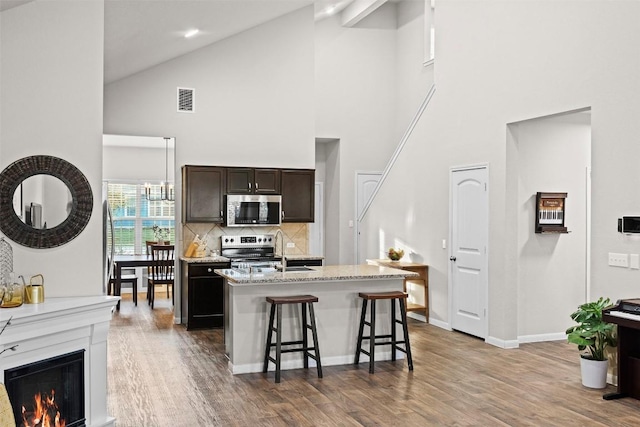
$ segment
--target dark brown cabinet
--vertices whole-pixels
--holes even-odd
[[[280,170],[263,168],[259,169],[255,168],[226,168],[227,172],[227,186],[226,188],[227,194],[280,194]]]
[[[281,179],[283,222],[314,222],[314,209],[315,171],[307,169],[283,169],[281,173]]]
[[[182,266],[183,277],[182,284],[182,323],[186,324],[187,330],[222,327],[224,319],[224,279],[215,273],[214,269],[222,269],[231,267],[229,263],[188,263],[183,261]]]
[[[283,222],[314,222],[314,205],[315,171],[311,169],[288,169],[199,166],[187,165],[182,168],[183,179],[182,196],[182,215],[184,223],[223,223],[225,218],[225,194],[282,194],[282,200]]]
[[[313,266],[323,266],[323,259],[319,258],[307,259],[288,259],[287,257],[286,262],[286,267],[306,266],[310,267]]]
[[[183,198],[182,213],[184,222],[211,222],[222,223],[224,219],[224,202],[226,174],[225,168],[208,166],[191,166],[187,165],[182,168],[183,178]]]

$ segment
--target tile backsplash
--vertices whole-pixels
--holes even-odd
[[[224,227],[218,224],[202,223],[190,223],[188,224],[182,224],[183,248],[187,248],[197,235],[202,239],[206,240],[209,251],[214,250],[220,250],[220,237],[228,235],[265,234],[275,234],[279,227],[284,235],[285,249],[285,255],[304,255],[308,254],[308,223],[286,223],[278,227]],[[287,243],[295,243],[295,248],[287,247]],[[276,250],[280,251],[280,241]]]

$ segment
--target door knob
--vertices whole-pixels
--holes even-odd
[[[454,261],[455,262],[457,258],[455,256],[451,256],[450,259],[450,261]]]

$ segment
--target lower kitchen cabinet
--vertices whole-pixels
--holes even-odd
[[[231,267],[229,263],[190,263],[183,260],[182,265],[182,323],[186,324],[187,330],[222,327],[224,319],[224,302],[223,289],[224,279],[215,273],[214,269],[222,269]]]

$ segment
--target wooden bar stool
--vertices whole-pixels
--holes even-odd
[[[266,301],[271,304],[270,317],[267,336],[263,369],[264,374],[268,369],[269,360],[275,364],[275,382],[280,383],[281,354],[292,352],[303,352],[304,356],[304,368],[308,370],[309,364],[308,358],[312,358],[316,361],[318,377],[322,379],[322,371],[313,303],[318,302],[318,298],[311,295],[301,295],[297,296],[266,297]],[[282,342],[282,306],[286,304],[300,304],[302,311],[302,339],[297,341],[292,341]],[[309,348],[307,336],[309,328],[311,330],[314,344],[315,345]],[[270,356],[271,348],[275,346],[275,358]],[[272,343],[272,333],[276,331],[276,342]],[[295,345],[300,347],[282,349],[282,346],[290,346]],[[307,305],[309,313],[310,325],[307,321]],[[274,319],[276,315],[277,310],[277,322],[274,328]],[[310,354],[312,350],[315,354]]]
[[[377,293],[363,292],[359,293],[359,297],[363,299],[362,309],[354,364],[359,364],[360,352],[369,356],[369,373],[374,374],[375,345],[391,345],[391,353],[392,361],[396,360],[396,349],[404,352],[407,356],[408,367],[411,372],[413,369],[413,365],[406,316],[406,304],[407,294],[400,291],[378,292]],[[391,306],[391,333],[384,335],[375,335],[376,316],[375,315],[377,300],[390,300]],[[396,336],[396,322],[402,325],[404,338],[400,342]],[[396,310],[395,301],[398,301],[401,314],[401,319],[396,319]],[[370,310],[370,321],[366,321],[366,314],[368,301],[371,301]],[[365,339],[369,340],[369,350],[364,350],[361,342]],[[369,336],[363,336],[364,326],[369,325]],[[399,344],[404,344],[404,348],[400,347]],[[389,339],[391,341],[379,341]]]

